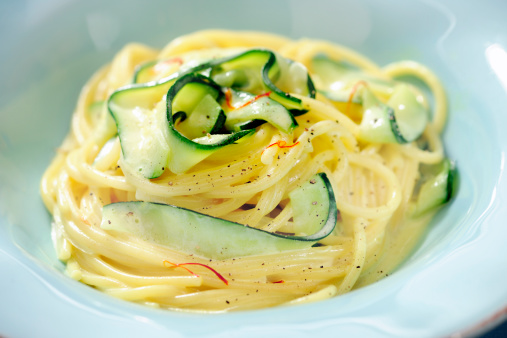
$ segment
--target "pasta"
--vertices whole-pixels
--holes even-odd
[[[286,304],[299,304],[333,297],[374,282],[388,275],[410,252],[440,205],[449,199],[452,173],[448,166],[434,174],[446,161],[440,135],[446,119],[445,93],[436,76],[424,66],[411,61],[396,62],[381,68],[363,56],[344,47],[326,42],[307,39],[296,41],[265,33],[210,30],[176,38],[160,51],[138,44],[129,44],[117,54],[112,63],[99,70],[83,88],[72,118],[71,130],[42,179],[41,190],[43,201],[53,216],[52,235],[58,258],[66,263],[66,273],[71,277],[115,297],[154,307],[210,312],[254,309]],[[335,228],[315,245],[298,249],[218,259],[210,258],[151,241],[126,231],[103,227],[105,206],[125,201],[144,201],[171,205],[278,234],[298,235],[296,199],[290,193],[317,174],[322,172],[329,180],[338,210]],[[131,112],[142,111],[136,125],[149,116],[155,125],[159,110],[167,103],[174,83],[184,72],[190,80],[207,87],[209,77],[221,85],[214,100],[200,101],[226,111],[227,119],[218,137],[238,136],[226,146],[209,152],[191,163],[172,144],[160,143],[170,160],[163,158],[161,167],[135,166],[159,139],[150,136],[159,133],[165,138],[195,132],[189,122],[194,115],[171,115],[171,124],[178,132],[150,129],[145,138],[131,142],[127,130],[130,125],[119,121],[119,106],[125,107],[138,87],[153,91],[144,111],[135,100]],[[285,102],[263,86],[243,103],[242,108],[264,99],[290,113],[277,121],[271,116],[247,120],[254,132],[235,131],[223,136],[223,128],[236,129],[239,124],[229,126],[239,107],[231,103],[230,74],[241,75],[233,63],[256,53],[243,54],[253,49],[261,56],[274,52],[277,68],[293,76],[271,81],[295,100]],[[400,116],[396,125],[386,119],[387,125],[377,128],[382,119],[381,114],[395,112],[387,106],[404,90],[401,99],[412,98],[412,103],[402,102],[404,106],[413,106],[425,113],[408,113],[417,126],[411,125]],[[396,79],[402,76],[415,76],[429,87],[434,100],[432,105],[420,89]],[[434,201],[434,191],[425,183],[437,177],[446,194],[444,200]],[[129,141],[136,146],[147,140],[153,142],[134,156],[129,153]],[[205,129],[203,135],[188,137],[202,143],[199,137],[212,139],[213,132]],[[329,81],[329,70],[344,75],[340,80]],[[211,71],[199,66],[211,60],[216,66]],[[295,121],[290,127],[283,127],[287,116]],[[180,74],[173,82],[167,81],[175,74]],[[264,66],[267,76],[274,72]],[[138,174],[150,170],[148,177]],[[228,67],[231,73],[219,71]]]

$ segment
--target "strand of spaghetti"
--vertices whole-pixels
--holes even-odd
[[[107,80],[109,88],[119,88],[131,83],[132,79],[132,75],[137,65],[155,59],[158,51],[137,43],[129,43],[118,52],[111,63],[111,70],[108,75]],[[112,93],[109,91],[108,96]]]
[[[259,156],[250,155],[249,157],[216,167],[211,170],[207,170],[200,172],[194,172],[177,176],[172,176],[161,179],[167,184],[159,184],[158,181],[150,181],[127,172],[124,173],[127,182],[138,189],[155,196],[174,196],[183,195],[200,194],[216,190],[217,186],[232,184],[237,184],[245,180],[245,176],[241,173],[246,173],[250,176],[255,176],[263,169],[260,165]]]
[[[247,275],[256,276],[262,276],[270,275],[277,272],[289,271],[296,272],[304,268],[312,267],[312,269],[318,268],[322,265],[331,266],[336,259],[347,255],[347,246],[341,245],[335,245],[337,246],[315,247],[294,251],[283,252],[266,255],[261,255],[241,257],[220,261],[213,261],[213,267],[220,270],[224,270],[228,265],[231,270],[231,275],[243,276]]]
[[[220,217],[240,208],[242,206],[252,197],[250,196],[245,196],[236,198],[220,199],[210,199],[199,196],[201,195],[175,196],[162,197],[151,195],[140,190],[136,191],[136,199],[146,201],[169,204],[184,208],[190,209],[196,211],[202,212],[215,217]]]
[[[159,57],[162,58],[183,53],[192,50],[196,50],[208,48],[225,48],[238,47],[247,48],[262,47],[272,49],[277,49],[291,41],[282,37],[266,33],[252,32],[247,31],[239,32],[234,32],[222,30],[207,30],[207,31],[190,34],[175,39],[170,43],[160,52]]]
[[[116,267],[111,264],[106,262],[98,257],[90,257],[79,252],[76,254],[77,260],[81,266],[90,271],[93,271],[99,275],[111,276],[111,277],[129,287],[135,287],[147,285],[171,285],[183,287],[197,287],[202,285],[202,277],[198,276],[179,275],[175,272],[169,276],[167,273],[164,275],[148,275],[151,271],[147,271],[143,274],[135,274],[125,271],[119,267]]]
[[[295,60],[307,65],[311,65],[311,61],[316,54],[327,54],[329,58],[347,61],[372,74],[378,76],[383,77],[381,71],[377,65],[364,56],[350,49],[343,46],[334,45],[324,41],[319,41],[304,39],[299,41],[300,47],[295,49],[297,53],[295,55],[291,55]]]
[[[254,208],[249,211],[247,215],[245,215],[241,223],[247,225],[254,227],[257,225],[264,216],[276,208],[285,194],[285,188],[288,182],[288,177],[284,177],[274,185],[267,189],[262,192],[258,202]]]
[[[116,167],[120,157],[121,151],[121,146],[119,138],[115,137],[110,140],[111,144],[107,149],[105,144],[101,149],[100,153],[94,158],[93,163],[93,168],[99,171],[104,172],[111,170]]]
[[[351,262],[348,274],[345,276],[338,289],[337,293],[342,294],[351,290],[359,277],[361,273],[365,259],[366,255],[366,239],[364,230],[367,225],[367,221],[362,218],[357,218],[354,222],[353,230],[354,232],[354,244],[353,261]]]
[[[293,300],[287,303],[287,305],[298,305],[313,302],[319,301],[334,297],[338,294],[338,289],[333,285],[329,285],[321,289],[316,292],[310,294]]]
[[[276,132],[273,135],[270,141],[268,146],[265,146],[261,153],[261,162],[266,165],[271,165],[279,152],[281,148],[273,145],[278,145],[279,143],[286,144],[290,141],[292,144],[292,139],[293,135]]]
[[[51,230],[51,235],[52,241],[55,247],[56,252],[58,259],[65,262],[69,260],[72,254],[72,247],[70,243],[66,238],[66,235],[63,229],[63,226],[56,210],[55,215],[52,223]]]
[[[365,219],[374,218],[382,218],[387,217],[394,212],[401,202],[401,193],[399,183],[395,175],[381,163],[370,159],[361,157],[356,154],[349,154],[348,158],[350,163],[363,167],[374,172],[383,179],[387,186],[388,196],[387,202],[383,205],[374,207],[370,207],[360,206],[347,202],[345,198],[337,198],[337,207],[343,212],[355,215],[362,215]],[[338,195],[343,197],[343,195],[338,189]]]
[[[424,132],[423,135],[428,141],[430,150],[423,150],[419,149],[416,145],[412,143],[400,146],[400,150],[404,155],[415,159],[423,163],[430,164],[434,164],[438,163],[443,160],[444,156],[444,151],[442,142],[437,133],[435,129],[430,125],[429,125]]]
[[[64,154],[58,153],[44,173],[41,182],[40,187],[42,199],[45,205],[48,210],[53,210],[56,202],[57,187],[56,183],[56,179],[65,161],[65,157]]]
[[[316,117],[322,118],[326,120],[335,120],[342,125],[356,138],[359,133],[359,126],[353,122],[350,118],[337,110],[333,107],[317,100],[302,96],[297,97],[302,100],[305,106],[309,108]],[[357,142],[355,140],[354,144]]]
[[[210,290],[177,296],[172,299],[167,299],[167,304],[173,307],[202,308],[206,308],[212,311],[229,311],[233,309],[253,309],[267,307],[282,303],[291,299],[291,296],[284,293],[276,293],[268,291],[262,291],[256,292],[255,289],[253,291],[247,290],[238,290],[234,291],[224,290]]]
[[[124,176],[111,175],[99,170],[98,170],[89,164],[84,160],[84,149],[78,149],[67,155],[66,168],[73,179],[81,183],[85,184],[89,183],[96,186],[103,187],[111,187],[119,190],[130,191],[134,191],[135,189],[127,180]]]
[[[299,271],[289,272],[284,271],[280,273],[269,276],[271,280],[282,280],[286,283],[296,282],[299,283],[303,283],[309,280],[319,283],[324,283],[328,282],[330,278],[340,278],[344,277],[349,270],[349,267],[346,265],[337,265],[329,267],[321,265],[314,269],[303,269]]]
[[[79,265],[74,258],[70,258],[66,263],[66,274],[72,278],[76,280],[80,280],[82,276],[82,270]]]
[[[85,270],[82,271],[81,281],[86,284],[93,286],[99,289],[103,290],[111,288],[126,288],[126,285],[118,281],[113,278],[106,275],[98,275],[94,273]]]
[[[332,161],[336,158],[336,152],[333,150],[326,150],[320,153],[319,153],[312,158],[309,158],[299,163],[297,169],[296,167],[291,170],[287,176],[289,177],[289,182],[290,182],[286,188],[287,191],[291,191],[303,182],[308,180],[316,172],[320,172],[325,169],[319,170],[324,167],[324,163]],[[335,172],[337,176],[340,176],[342,168],[335,168],[334,172],[329,171],[328,177],[333,185],[335,179],[333,176]]]
[[[396,173],[399,179],[402,193],[402,201],[403,205],[408,205],[413,194],[414,188],[419,176],[418,169],[420,163],[412,158],[403,157],[404,165]]]
[[[288,149],[280,159],[275,161],[270,165],[261,171],[260,177],[254,181],[248,184],[238,186],[224,187],[218,192],[209,192],[204,195],[208,197],[231,196],[243,196],[251,193],[253,190],[258,191],[265,190],[277,182],[290,171],[305,150],[306,146],[311,144],[311,140],[333,129],[336,124],[334,121],[321,121],[316,124],[309,130],[303,132],[297,141],[301,143],[298,146]]]
[[[72,117],[71,124],[72,132],[75,137],[78,144],[83,144],[92,132],[92,126],[89,125],[87,117],[88,107],[93,101],[93,93],[99,85],[101,81],[109,71],[109,66],[105,66],[96,72],[82,89],[78,99],[75,111]]]

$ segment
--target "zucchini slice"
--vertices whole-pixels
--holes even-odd
[[[329,189],[321,178],[317,174],[315,176],[290,192],[289,195],[293,212],[294,233],[310,235],[318,232],[327,221],[330,208],[337,208],[331,204],[336,203],[329,196]]]
[[[123,155],[123,166],[128,167],[123,169],[134,173],[138,173],[146,178],[156,178],[162,174],[166,166],[170,150],[169,143],[169,134],[167,126],[166,110],[163,102],[159,102],[153,110],[145,106],[136,106],[122,105],[120,94],[111,101],[109,106],[116,123]]]
[[[317,54],[311,61],[312,78],[315,82],[318,91],[329,99],[336,102],[348,102],[351,88],[359,82],[365,82],[371,87],[374,92],[381,93],[388,95],[395,82],[388,80],[378,78],[362,71],[356,66],[347,62],[334,60],[323,54]],[[361,103],[361,99],[360,95],[354,95],[352,99],[352,103]]]
[[[226,117],[221,107],[212,96],[208,94],[209,95],[204,96],[197,106],[192,111],[188,117],[183,111],[179,112],[185,114],[185,119],[177,124],[177,129],[183,133],[187,138],[192,139],[198,138],[210,134],[216,134],[222,129],[225,123]]]
[[[318,91],[332,101],[344,103],[349,102],[362,105],[363,109],[363,115],[361,121],[359,138],[364,141],[375,143],[406,143],[414,141],[422,134],[429,120],[429,114],[423,106],[419,103],[415,94],[406,84],[397,84],[393,81],[380,79],[363,72],[356,67],[350,64],[333,60],[324,55],[318,55],[312,59],[312,74],[317,84]],[[373,93],[378,93],[385,97],[390,97],[384,105]],[[360,81],[367,85],[353,92],[354,88]]]
[[[108,101],[108,108],[116,123],[121,144],[124,164],[132,172],[137,172],[146,178],[158,178],[167,167],[174,173],[183,173],[222,147],[236,142],[255,131],[255,127],[266,121],[285,132],[291,132],[297,125],[294,115],[304,113],[301,101],[282,90],[279,85],[291,92],[315,97],[315,91],[312,81],[305,68],[299,64],[276,55],[268,50],[254,49],[231,56],[216,58],[208,56],[195,60],[188,56],[165,61],[180,64],[177,72],[169,71],[168,75],[153,75],[157,63],[148,63],[138,68],[133,81],[149,81],[144,83],[136,83],[119,89],[112,94]],[[227,118],[218,103],[223,101],[223,90],[221,86],[246,89],[250,92],[266,95],[239,109],[229,109]],[[165,98],[166,103],[166,118],[164,121],[162,104]],[[234,133],[218,135],[225,127]],[[250,97],[245,93],[243,97]]]
[[[168,156],[168,166],[171,171],[178,174],[186,171],[218,150],[225,146],[236,142],[246,136],[254,133],[256,129],[243,130],[231,134],[215,135],[208,137],[204,136],[195,140],[191,140],[180,133],[174,126],[173,113],[175,106],[181,111],[185,111],[185,109],[193,110],[195,107],[196,97],[200,97],[204,93],[216,92],[217,97],[223,94],[220,87],[213,81],[209,78],[196,73],[190,73],[179,78],[168,91],[166,96],[167,118],[169,129],[168,133],[171,150]],[[185,90],[187,85],[191,87],[190,92]],[[179,95],[181,90],[183,96]]]
[[[414,203],[411,208],[411,213],[413,217],[418,217],[448,202],[452,197],[456,189],[457,181],[457,170],[454,162],[446,158],[441,163],[434,165],[423,165],[421,168],[421,178],[418,184],[419,188]]]
[[[110,96],[108,103],[109,110],[116,123],[122,149],[124,165],[132,172],[136,172],[147,178],[155,178],[160,176],[167,166],[173,173],[182,173],[224,146],[231,144],[248,135],[253,133],[255,129],[242,131],[214,139],[217,142],[194,142],[175,129],[173,115],[173,100],[179,111],[188,110],[184,116],[188,116],[197,108],[206,95],[218,98],[222,95],[221,88],[207,77],[197,74],[192,73],[182,76],[176,74],[161,81],[130,85],[119,89]],[[218,112],[213,128],[223,120]],[[191,85],[177,97],[176,96],[187,84]]]
[[[337,211],[335,198],[330,182],[325,174],[321,173],[313,176],[308,186],[304,185],[305,193],[296,193],[291,199],[291,203],[302,199],[307,201],[298,201],[304,204],[309,203],[314,206],[312,201],[306,198],[307,194],[318,196],[317,204],[319,209],[319,217],[304,217],[311,223],[307,229],[314,229],[315,233],[309,236],[294,236],[272,233],[174,206],[147,202],[119,202],[104,206],[101,227],[106,230],[112,230],[129,233],[142,239],[148,241],[190,254],[196,255],[207,258],[221,260],[246,256],[268,254],[311,247],[334,230],[337,220]]]
[[[306,70],[303,66],[292,61],[275,55],[272,51],[261,49],[253,49],[226,59],[216,62],[211,71],[210,76],[218,83],[223,86],[233,88],[242,91],[247,91],[252,93],[259,94],[269,91],[272,99],[280,103],[290,110],[294,109],[299,115],[304,109],[301,100],[287,93],[291,92],[315,98],[315,89],[312,81]]]
[[[407,143],[416,140],[423,132],[428,122],[429,118],[428,113],[424,107],[418,102],[414,93],[407,85],[402,84],[396,87],[392,95],[386,104],[380,102],[368,88],[362,88],[362,96],[363,116],[360,125],[360,129],[359,138],[364,141],[375,143]]]
[[[267,93],[256,96],[246,92],[242,92],[231,89],[226,91],[226,103],[224,106],[226,117],[225,127],[231,131],[237,131],[250,128],[253,126],[257,126],[265,122],[269,123],[285,133],[289,133],[296,128],[297,124],[292,114],[282,105],[267,96]]]

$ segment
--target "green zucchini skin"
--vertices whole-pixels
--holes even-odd
[[[277,66],[277,58],[274,52],[267,49],[252,49],[233,55],[208,61],[182,72],[179,72],[159,81],[164,81],[172,79],[191,73],[195,73],[209,71],[212,79],[220,67],[228,63],[243,63],[246,58],[256,58],[262,60],[259,64],[259,70],[263,81],[266,88],[273,92],[273,98],[286,106],[289,110],[293,109],[301,114],[305,109],[301,106],[301,100],[283,91],[275,85],[272,79],[279,77],[279,72],[276,70]],[[138,82],[140,73],[155,65],[158,61],[149,61],[137,68],[133,77],[133,84]],[[315,86],[309,74],[306,75],[306,95],[311,98],[315,98],[316,92]],[[293,63],[293,61],[286,59],[286,62]],[[234,86],[235,89],[242,89]]]
[[[363,72],[359,67],[344,61],[333,60],[324,54],[317,54],[311,61],[312,74],[318,83],[317,91],[325,96],[332,101],[345,103],[349,101],[349,91],[345,89],[358,82],[365,82],[377,91],[387,93],[395,84],[393,80],[380,79]],[[361,98],[356,94],[351,101],[355,103],[361,103]]]
[[[300,116],[305,109],[302,105],[301,100],[283,91],[276,86],[272,81],[270,77],[270,72],[276,63],[276,57],[274,53],[270,52],[268,60],[262,69],[262,78],[265,84],[273,94],[269,96],[286,106],[288,109],[292,109],[298,111]],[[315,98],[316,92],[315,87],[309,75],[307,77],[308,96],[311,98]]]
[[[275,85],[275,80],[281,78],[279,61],[286,65],[298,65],[291,61],[281,58],[277,62],[277,56],[272,51],[261,49],[254,49],[231,56],[206,61],[194,67],[186,68],[164,78],[143,83],[134,83],[118,89],[110,96],[107,106],[116,123],[125,164],[134,171],[149,179],[159,177],[166,168],[177,174],[185,172],[193,166],[224,146],[232,144],[255,132],[254,128],[260,125],[262,120],[274,123],[275,127],[287,133],[292,131],[298,125],[293,115],[301,115],[306,111],[302,105],[301,100],[283,91]],[[174,122],[177,117],[183,122],[191,111],[173,112],[172,104],[177,93],[190,83],[199,84],[211,88],[216,94],[215,98],[217,102],[223,101],[224,88],[212,80],[213,74],[218,74],[223,67],[244,67],[256,74],[261,87],[255,89],[269,94],[269,98],[279,103],[286,109],[287,119],[273,116],[253,116],[249,118],[245,112],[230,114],[239,118],[232,130],[226,130],[227,116],[223,114],[215,115],[216,123],[203,129],[213,138],[198,137],[197,129],[187,125],[181,128],[194,138],[190,139],[178,131]],[[310,97],[315,97],[315,88],[307,71],[298,67],[296,72],[292,71],[301,81],[306,75],[306,80],[297,82],[298,88]],[[160,120],[158,112],[153,113],[153,97],[159,97],[166,92],[166,125]],[[141,73],[153,67],[155,63],[151,62],[143,65],[138,68],[134,77],[134,82],[138,80]],[[138,111],[151,116],[152,122],[143,122]],[[148,149],[145,153],[137,145],[141,143],[148,144]],[[136,135],[135,125],[139,126],[141,135]]]
[[[268,97],[264,96],[259,98],[247,92],[242,92],[231,89],[229,97],[231,101],[224,105],[227,117],[225,125],[229,131],[234,131],[243,130],[256,127],[266,122],[274,126],[278,129],[286,133],[290,133],[297,127],[297,123],[290,111],[280,103]],[[227,105],[231,104],[233,106],[238,103],[247,105],[232,109]]]
[[[211,87],[215,89],[220,93],[218,100],[221,100],[223,93],[220,86],[209,78],[197,73],[189,73],[178,79],[168,91],[166,97],[166,110],[167,120],[172,134],[180,139],[180,141],[191,146],[201,150],[215,150],[220,147],[230,144],[251,133],[255,132],[255,129],[244,130],[228,135],[218,143],[208,144],[203,144],[195,142],[187,138],[177,131],[174,126],[173,110],[172,103],[178,92],[186,85],[192,83],[200,83]]]
[[[290,250],[296,250],[310,247],[327,236],[334,230],[337,220],[337,211],[335,198],[330,182],[325,174],[321,173],[311,177],[316,182],[310,186],[314,189],[325,189],[327,193],[323,202],[327,202],[328,209],[324,222],[316,218],[318,231],[310,236],[293,236],[269,232],[170,205],[138,201],[134,202],[122,202],[114,203],[104,206],[101,227],[105,230],[112,230],[130,233],[143,239],[149,241],[191,254],[211,259],[225,259],[256,255],[275,253]]]
[[[408,143],[417,139],[423,132],[429,119],[429,115],[425,108],[416,100],[415,95],[406,84],[401,84],[391,81],[376,78],[347,63],[335,61],[324,55],[318,55],[312,59],[312,67],[320,85],[319,92],[332,101],[344,103],[350,102],[361,105],[363,109],[363,119],[360,126],[360,138],[364,141],[374,143]],[[387,103],[383,103],[374,96],[373,91],[381,92],[385,95],[393,90]],[[358,90],[350,98],[352,85],[363,83],[368,85]]]
[[[419,184],[418,194],[414,202],[411,207],[411,213],[412,217],[419,217],[445,204],[450,201],[457,190],[458,184],[458,172],[455,163],[446,158],[440,163],[430,166],[426,173],[424,169]]]
[[[149,61],[137,66],[134,71],[134,74],[132,79],[132,83],[140,83],[140,76],[141,78],[143,72],[152,67],[159,62],[156,60],[151,60],[153,61]]]
[[[219,99],[223,94],[220,86],[208,77],[195,73],[189,73],[179,78],[169,89],[166,96],[166,114],[168,123],[170,143],[172,148],[169,154],[168,162],[168,166],[171,171],[175,173],[184,173],[193,166],[224,146],[232,144],[237,141],[246,136],[254,133],[256,129],[243,130],[230,134],[226,135],[213,142],[200,143],[189,139],[180,133],[174,126],[172,103],[178,92],[183,89],[186,85],[193,83],[198,83],[215,89],[219,94]]]
[[[223,96],[221,87],[208,78],[197,73],[189,73],[180,77],[176,76],[168,78],[162,81],[129,85],[118,90],[111,95],[108,104],[109,111],[116,123],[124,157],[125,163],[134,171],[149,179],[159,177],[167,166],[173,173],[182,173],[223,147],[238,141],[242,138],[254,133],[255,129],[242,130],[238,132],[214,139],[210,142],[201,143],[192,141],[177,131],[174,125],[174,120],[172,108],[172,102],[177,93],[187,84],[196,83],[209,87],[215,90],[219,99]],[[145,132],[147,138],[156,133],[161,135],[154,138],[149,149],[137,149],[129,139],[136,135],[130,120],[133,116],[132,111],[142,106],[148,111],[152,102],[145,97],[150,97],[150,92],[161,93],[166,93],[165,119],[156,118],[155,128],[152,133]],[[187,115],[178,112],[178,119]],[[222,115],[218,121],[224,122]],[[150,123],[146,122],[146,128],[150,127]]]
[[[375,143],[397,143],[402,144],[414,141],[421,136],[428,122],[428,113],[420,104],[416,102],[414,95],[410,93],[406,86],[402,85],[395,89],[395,92],[386,104],[380,102],[368,88],[363,88],[360,103],[363,107],[363,117],[360,124],[360,131],[359,138],[365,141]],[[404,104],[399,100],[405,100]]]

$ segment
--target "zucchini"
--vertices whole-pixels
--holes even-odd
[[[122,149],[123,159],[123,164],[129,172],[138,173],[146,178],[155,178],[161,175],[166,167],[170,150],[169,145],[169,134],[167,126],[167,122],[165,106],[163,102],[159,102],[153,110],[142,106],[135,106],[131,108],[127,106],[123,106],[115,100],[110,102],[110,108],[116,123]]]
[[[287,93],[289,91],[302,94],[315,99],[315,88],[311,79],[305,68],[304,71],[305,74],[301,74],[302,70],[299,65],[290,60],[275,56],[275,54],[271,54],[267,62],[262,70],[262,77],[265,85],[271,92],[270,97],[282,104],[287,108],[294,112],[296,115],[300,115],[306,111],[302,104],[301,100]],[[277,69],[278,68],[282,68],[281,75],[276,82],[271,81],[270,75],[273,69]],[[284,72],[283,65],[285,64],[290,64],[284,69],[289,71]],[[297,76],[293,79],[287,80],[294,74]],[[283,60],[286,62],[282,62],[276,60]],[[279,86],[283,86],[283,88],[279,88]],[[288,85],[290,83],[293,85]]]
[[[318,55],[311,60],[312,75],[317,83],[319,92],[332,101],[344,103],[349,102],[362,105],[363,112],[360,124],[360,132],[359,137],[362,141],[376,143],[407,143],[416,140],[423,132],[429,119],[429,114],[423,106],[418,101],[414,92],[405,84],[397,84],[392,81],[377,78],[361,71],[356,67],[350,64],[333,60],[324,55]],[[378,99],[374,93],[380,93],[384,96],[390,96],[385,104]],[[354,87],[361,81],[366,85],[355,91]]]
[[[337,222],[337,211],[335,198],[330,182],[324,173],[314,175],[311,179],[313,183],[304,188],[307,193],[318,197],[319,217],[305,217],[305,221],[312,223],[307,228],[317,230],[310,236],[293,236],[268,232],[229,221],[171,205],[146,202],[122,202],[114,203],[104,206],[101,227],[105,230],[111,230],[129,233],[145,240],[193,255],[219,260],[254,255],[268,254],[311,247],[332,232]],[[313,203],[306,198],[306,193],[295,193],[290,203],[303,199],[300,203]],[[314,195],[313,190],[319,190]]]
[[[154,61],[149,61],[144,63],[137,66],[134,71],[134,75],[132,79],[132,83],[145,83],[151,81],[155,79],[154,74],[155,73],[154,69],[155,65],[160,61],[156,60],[152,60]]]
[[[407,143],[416,140],[423,132],[428,122],[429,118],[428,113],[424,107],[418,102],[414,93],[407,85],[402,84],[396,87],[392,95],[386,104],[379,101],[368,88],[362,88],[362,96],[363,116],[360,124],[359,137],[362,141],[377,143]]]
[[[162,81],[130,85],[119,89],[110,96],[108,103],[109,110],[116,123],[122,149],[124,165],[128,167],[131,172],[137,172],[146,178],[155,178],[160,176],[167,167],[175,173],[182,173],[224,146],[231,144],[248,135],[252,134],[254,130],[245,130],[219,138],[216,143],[204,142],[194,142],[183,135],[174,128],[173,115],[173,100],[178,108],[190,110],[187,115],[193,111],[207,94],[214,95],[218,98],[222,93],[220,87],[204,76],[192,73],[180,77],[176,74]],[[185,95],[180,95],[176,100],[175,95],[188,84],[192,85]],[[219,113],[214,127],[220,118]]]
[[[394,116],[391,119],[391,125],[394,133],[395,133],[398,143],[409,143],[419,138],[425,129],[429,119],[429,113],[421,103],[417,99],[416,95],[407,84],[401,84],[394,88],[394,91],[386,104],[393,109]],[[393,125],[395,121],[397,125],[397,131]]]
[[[388,95],[395,82],[393,81],[382,79],[372,76],[362,71],[356,66],[344,61],[339,61],[331,59],[323,54],[317,54],[311,61],[312,77],[315,81],[318,91],[329,99],[336,102],[348,102],[351,88],[359,82],[364,82],[368,84],[374,92],[379,92]],[[356,93],[352,99],[352,103],[361,103],[361,97]]]
[[[155,178],[161,175],[167,165],[170,149],[165,105],[161,100],[175,81],[176,75],[163,81],[129,85],[121,88],[112,93],[108,100],[108,108],[111,115],[115,120],[122,149],[123,159],[123,164],[130,172],[137,173],[146,178]]]
[[[336,209],[336,205],[333,206],[334,201],[329,196],[329,189],[320,177],[316,176],[306,181],[300,186],[289,193],[290,200],[293,211],[293,222],[294,232],[300,234],[313,234],[318,232],[327,221],[329,214],[328,210],[332,208]]]
[[[267,93],[255,96],[249,93],[229,89],[226,93],[226,103],[224,106],[226,117],[225,127],[231,131],[237,131],[245,129],[253,128],[265,122],[269,123],[285,133],[289,133],[296,128],[297,124],[293,116],[284,106],[268,97]]]
[[[176,129],[187,138],[191,139],[201,137],[211,133],[222,129],[225,121],[225,115],[217,100],[223,96],[222,92],[220,87],[213,85],[211,86],[207,83],[195,82],[191,82],[183,86],[175,96],[172,101],[172,110],[184,116],[177,125]],[[173,124],[176,119],[177,115],[173,115]]]
[[[108,101],[108,108],[116,123],[122,149],[124,165],[132,172],[139,172],[144,178],[155,178],[160,176],[167,166],[173,173],[182,173],[223,147],[236,142],[255,131],[255,127],[266,121],[285,132],[291,132],[297,125],[293,115],[289,110],[298,115],[304,112],[301,101],[279,88],[281,86],[292,92],[315,97],[315,91],[312,81],[304,67],[299,64],[276,55],[268,50],[254,49],[231,56],[214,58],[212,54],[196,57],[189,54],[176,59],[182,64],[178,71],[161,78],[150,76],[157,63],[148,63],[138,68],[133,81],[149,81],[144,83],[136,83],[119,89],[112,94]],[[245,89],[255,94],[270,95],[258,98],[254,96],[252,102],[239,109],[227,109],[227,117],[220,107],[223,102],[223,90],[222,86]],[[252,100],[252,94],[245,93],[236,95],[237,100],[245,99]],[[163,118],[164,110],[160,103],[164,97],[166,102],[166,119]],[[233,134],[217,135],[224,130]]]
[[[212,68],[209,76],[220,85],[226,87],[257,94],[263,92],[265,88],[262,77],[261,71],[273,53],[266,50],[253,49],[228,58],[217,61]],[[279,77],[278,69],[273,69],[270,74],[273,77]]]
[[[276,56],[272,51],[261,49],[253,49],[226,59],[215,62],[210,75],[220,85],[256,94],[260,94],[266,92],[270,92],[270,98],[280,103],[290,110],[294,109],[299,115],[304,109],[301,100],[289,94],[289,91],[315,98],[315,89],[312,81],[308,73],[304,67],[280,56]]]
[[[168,166],[171,171],[178,174],[185,172],[193,166],[223,147],[227,145],[232,144],[246,136],[254,133],[256,129],[243,130],[231,134],[219,135],[215,135],[215,137],[201,137],[197,142],[186,137],[179,132],[174,126],[173,114],[174,106],[185,109],[193,109],[195,100],[187,100],[186,95],[190,95],[195,98],[202,94],[202,87],[208,87],[210,91],[216,91],[218,95],[223,95],[219,86],[209,78],[196,73],[191,73],[180,77],[168,91],[166,96],[167,118],[169,129],[169,143],[171,146],[171,150],[168,156]],[[182,97],[177,94],[181,91],[184,91],[188,85],[200,93],[188,93]]]
[[[202,98],[197,106],[192,111],[189,116],[183,111],[178,112],[184,114],[185,118],[181,120],[181,122],[177,124],[177,128],[186,138],[193,139],[211,134],[215,134],[221,131],[225,123],[226,117],[222,108],[212,96],[208,94]]]
[[[214,63],[214,59],[218,57],[223,58],[222,54],[224,53],[219,50],[211,50],[205,53],[201,51],[197,52],[191,52],[161,60],[156,60],[147,62],[136,67],[133,78],[133,83],[144,83],[152,81],[161,81],[159,80],[169,77],[173,77],[175,73],[179,76],[194,72],[205,72],[211,68]]]
[[[413,217],[418,217],[448,202],[452,197],[457,185],[457,170],[454,162],[453,162],[448,159],[444,159],[441,163],[434,165],[421,165],[421,178],[418,183],[418,189],[415,189],[416,193],[416,197],[414,202],[411,207],[411,213]]]

